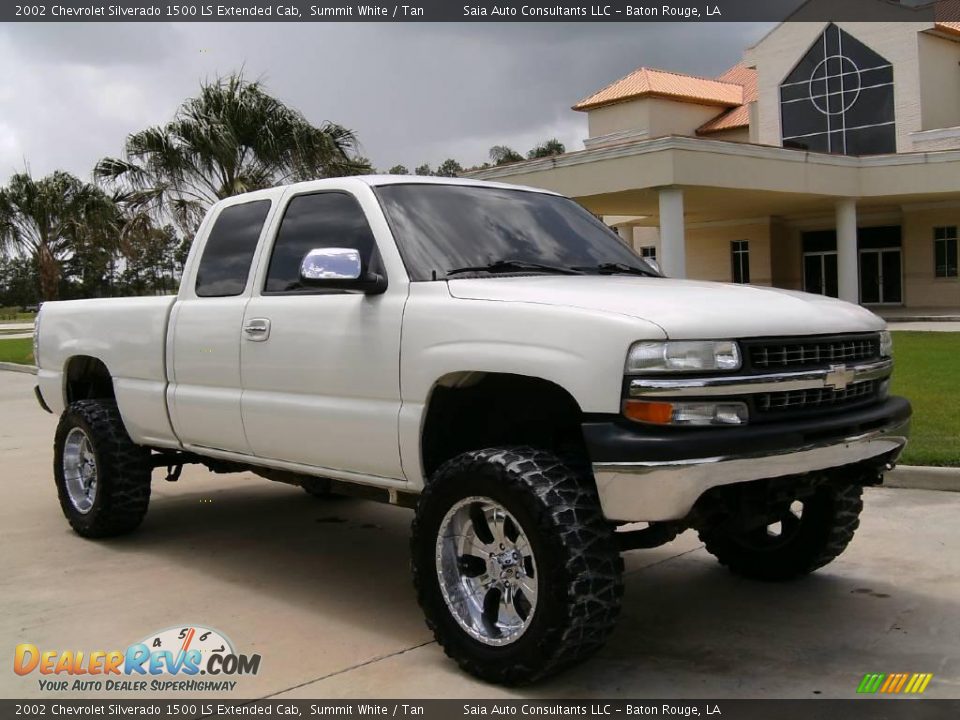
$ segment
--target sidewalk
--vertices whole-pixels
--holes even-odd
[[[960,321],[945,320],[941,321],[898,321],[890,320],[888,323],[888,329],[893,332],[902,331],[945,332],[960,332]]]
[[[881,307],[872,308],[874,312],[890,322],[907,322],[918,321],[941,322],[955,322],[960,321],[960,313],[956,309],[932,307]]]

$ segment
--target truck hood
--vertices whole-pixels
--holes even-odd
[[[860,306],[823,296],[781,289],[700,281],[615,275],[616,276],[535,276],[456,279],[447,282],[452,297],[461,299],[544,304],[631,316],[659,325],[669,338],[678,339],[755,337],[759,336],[824,334],[875,331],[885,328],[884,320]]]

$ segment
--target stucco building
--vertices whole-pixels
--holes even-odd
[[[589,131],[582,151],[482,170],[473,176],[548,188],[569,195],[600,216],[645,255],[654,255],[666,273],[673,276],[772,285],[833,295],[869,305],[916,308],[960,308],[957,231],[960,226],[960,21],[917,21],[917,14],[904,8],[902,21],[864,22],[784,22],[744,52],[742,62],[711,79],[642,67],[575,104],[572,110],[586,113]]]

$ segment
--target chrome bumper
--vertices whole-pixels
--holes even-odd
[[[894,462],[907,442],[910,422],[906,420],[884,428],[854,436],[782,451],[772,454],[727,456],[656,462],[594,463],[593,470],[603,511],[606,519],[618,521],[661,521],[681,519],[687,515],[702,493],[714,487],[742,482],[794,475],[844,466],[887,455],[887,462]]]

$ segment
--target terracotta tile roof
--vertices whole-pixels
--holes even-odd
[[[757,99],[757,70],[748,67],[739,62],[717,78],[721,82],[739,84],[743,90],[743,104],[725,111],[697,129],[697,134],[708,134],[721,131],[745,127],[749,127],[749,103]]]
[[[934,5],[935,29],[944,32],[955,35],[960,35],[960,4],[960,0],[937,0]]]
[[[935,23],[936,29],[945,32],[956,35],[960,35],[960,22],[954,21],[949,21],[947,22],[939,22]]]
[[[636,98],[651,96],[668,98],[681,101],[726,107],[735,107],[743,103],[743,89],[740,84],[641,67],[573,106],[574,110],[583,111]]]

